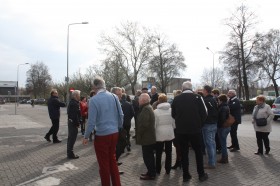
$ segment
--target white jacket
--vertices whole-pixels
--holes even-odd
[[[169,141],[174,139],[174,130],[175,122],[171,115],[171,107],[169,103],[165,102],[166,103],[161,103],[158,105],[156,110],[154,110],[155,118],[156,137],[156,141]]]
[[[252,118],[252,123],[254,126],[255,131],[262,132],[271,132],[272,127],[271,122],[273,118],[273,116],[274,116],[270,106],[267,104],[265,104],[264,108],[259,109],[259,110],[257,114],[256,118],[267,118],[267,125],[265,126],[260,126],[262,127],[257,126],[254,118]],[[257,106],[256,105],[253,111],[253,115],[252,113],[253,117],[255,112]]]

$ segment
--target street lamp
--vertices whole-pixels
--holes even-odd
[[[22,65],[26,65],[30,63],[24,63],[22,64],[18,64],[17,69],[17,88],[14,90],[16,90],[15,105],[15,116],[17,113],[17,108],[16,107],[18,106],[16,106],[19,100],[19,93],[18,95],[19,91],[18,87],[19,85],[19,66]]]
[[[66,103],[68,106],[69,98],[69,30],[71,25],[82,24],[88,24],[88,22],[82,22],[80,23],[72,23],[68,25],[67,36],[67,75],[65,79],[67,85],[66,86],[66,90],[67,88],[66,93],[67,93],[66,96]]]
[[[215,79],[214,76],[215,78],[214,71],[214,57],[215,53],[211,50],[209,49],[211,48],[207,47],[205,48],[210,51],[212,53],[213,57],[213,63],[212,76],[212,86],[214,89],[215,85],[215,81],[214,83]]]

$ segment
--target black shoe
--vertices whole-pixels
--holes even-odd
[[[233,148],[233,145],[232,145],[228,147],[226,148],[229,149]]]
[[[143,176],[141,174],[140,179],[143,180],[154,180],[155,178],[156,177],[147,175]]]
[[[51,142],[50,137],[45,136],[44,138],[49,142]]]
[[[124,171],[119,171],[119,175],[125,174],[124,173]]]
[[[131,150],[130,146],[128,146],[126,147],[128,152],[132,151]]]
[[[136,135],[135,135],[131,138],[135,139],[136,137]]]
[[[122,162],[117,162],[118,167],[119,166],[122,165]]]
[[[199,180],[202,182],[207,180],[208,178],[208,174],[206,173],[203,174],[205,175],[199,176]]]
[[[80,157],[77,155],[72,155],[74,156],[69,156],[66,158],[71,159],[78,159]]]
[[[147,173],[142,173],[141,176],[147,176],[149,174]]]
[[[266,150],[265,153],[267,156],[269,154],[270,150],[270,148]]]
[[[236,152],[240,150],[240,148],[234,148],[230,149],[230,152]]]
[[[260,152],[256,152],[253,154],[258,155],[262,155],[264,154]]]
[[[188,181],[193,177],[189,174],[185,174],[187,175],[183,175],[183,182],[186,182]]]
[[[53,143],[61,143],[63,141],[59,140],[54,140]]]
[[[176,161],[175,165],[170,168],[173,169],[177,169],[178,166],[181,170],[181,168],[182,166],[181,161]]]

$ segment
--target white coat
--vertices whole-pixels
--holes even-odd
[[[252,122],[252,123],[254,126],[255,131],[262,132],[271,132],[272,127],[271,122],[273,118],[273,113],[270,106],[267,104],[265,104],[264,108],[259,109],[259,110],[256,117],[257,119],[260,118],[267,118],[267,125],[265,126],[260,126],[262,127],[257,126],[254,118],[253,116]],[[255,110],[256,112],[257,104],[254,108],[252,116],[253,115],[254,117]]]
[[[175,121],[172,117],[171,114],[171,107],[169,103],[165,102],[157,105],[157,109],[155,111],[154,109],[155,119],[156,137],[156,141],[161,141],[159,142],[165,141],[169,141],[174,139],[174,135]]]

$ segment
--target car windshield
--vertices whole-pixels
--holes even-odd
[[[280,97],[278,97],[275,101],[274,103],[279,104],[280,104]]]

